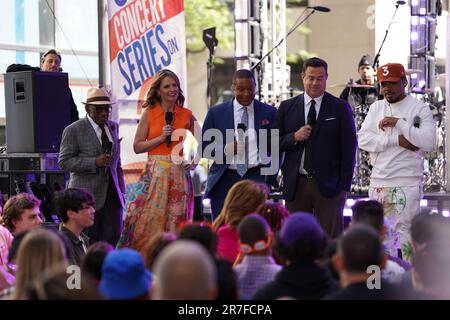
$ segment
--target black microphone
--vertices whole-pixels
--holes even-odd
[[[173,112],[167,111],[169,112],[165,112],[165,117],[166,125],[171,125],[173,121]],[[171,142],[171,136],[166,136],[166,146],[169,147]]]
[[[108,155],[111,156],[112,149],[113,143],[111,141],[107,141],[106,143],[106,140],[103,144],[103,152]],[[107,167],[104,167],[104,171],[106,174],[107,170]]]
[[[397,1],[397,3],[396,1],[397,5],[403,5],[407,2],[405,1]]]
[[[311,9],[321,12],[330,12],[330,9],[328,7],[320,6],[315,6],[311,7],[309,6],[306,8]],[[399,2],[403,2],[404,4],[404,1],[397,1]]]
[[[420,126],[420,124],[421,120],[419,116],[415,116],[413,120],[413,126],[417,128],[421,127]]]
[[[238,123],[237,127],[238,131],[238,140],[240,141],[244,141],[244,132],[245,132],[247,128],[245,124],[243,123]]]
[[[244,142],[244,132],[245,132],[247,128],[245,124],[243,123],[238,123],[237,127],[238,131],[238,141]]]

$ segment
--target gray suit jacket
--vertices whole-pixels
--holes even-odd
[[[70,172],[70,176],[69,187],[85,188],[95,196],[95,209],[98,210],[104,206],[110,177],[109,173],[103,168],[98,168],[95,164],[95,158],[99,155],[103,153],[102,146],[93,128],[86,115],[86,117],[75,122],[65,128],[63,132],[61,144],[58,164],[61,169]],[[118,124],[108,120],[107,125],[112,136],[113,141],[112,156],[112,160],[109,168],[111,172],[112,182],[114,185],[123,208],[124,206],[124,199],[125,187],[120,157],[120,144],[118,140]]]

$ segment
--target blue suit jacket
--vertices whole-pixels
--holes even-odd
[[[312,154],[316,178],[321,194],[328,198],[333,197],[343,190],[350,190],[355,160],[355,156],[357,145],[356,130],[351,108],[347,102],[325,92],[321,105],[319,114],[311,137],[313,145]],[[300,128],[305,125],[304,94],[298,96],[282,102],[279,106],[275,127],[280,130],[280,151],[285,153],[281,169],[283,174],[283,192],[285,200],[290,201],[294,199],[297,183],[297,177],[305,143],[295,141],[294,134]]]
[[[221,150],[223,152],[226,142],[226,130],[229,129],[234,130],[235,126],[234,119],[233,100],[231,100],[215,106],[210,109],[207,114],[202,129],[202,138],[203,136],[202,148],[204,152],[206,148],[212,144],[217,150]],[[254,100],[254,123],[255,130],[266,129],[267,128],[269,135],[275,121],[277,109],[269,105]],[[221,158],[221,164],[216,162],[217,159],[214,159],[215,153],[212,154],[212,157],[205,153],[202,156],[215,160],[209,171],[206,185],[205,196],[207,196],[214,186],[218,183],[224,172],[229,166],[226,162],[225,156]],[[223,138],[223,141],[209,141],[205,139],[205,132],[209,129],[215,129],[219,130]],[[267,149],[270,156],[270,138],[269,136]],[[259,133],[257,136],[257,143],[258,149],[260,149],[259,140]]]

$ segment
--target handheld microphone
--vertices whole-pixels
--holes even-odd
[[[238,131],[238,140],[240,141],[244,141],[244,137],[243,133],[245,132],[247,128],[245,124],[243,123],[238,123],[237,127]]]
[[[306,8],[311,9],[321,12],[330,12],[330,9],[327,7],[321,6],[317,6],[309,7],[309,6]],[[403,2],[404,4],[404,1],[397,1],[399,2]]]
[[[113,145],[111,141],[107,141],[106,143],[105,141],[102,147],[103,147],[103,152],[108,155],[111,156],[112,148]],[[106,174],[108,167],[104,167],[104,171]]]
[[[308,114],[306,125],[308,125],[312,127],[313,127],[316,121],[316,119]],[[302,144],[305,145],[306,141],[307,140],[304,140],[300,143],[304,143]]]
[[[421,120],[419,116],[415,116],[413,120],[413,126],[417,128],[421,127],[420,126],[420,124]]]
[[[165,112],[165,117],[166,125],[171,125],[173,121],[173,112],[167,111],[169,112]],[[166,136],[166,146],[169,147],[171,142],[171,136]]]
[[[238,141],[244,142],[244,132],[245,132],[247,128],[245,124],[243,123],[238,123],[237,127],[238,131],[237,130],[238,134]]]

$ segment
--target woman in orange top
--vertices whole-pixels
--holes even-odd
[[[155,75],[143,106],[144,110],[136,132],[134,143],[134,150],[137,154],[148,152],[148,161],[134,190],[127,212],[125,224],[117,247],[130,247],[142,253],[150,238],[158,232],[175,232],[178,225],[183,222],[192,220],[194,198],[192,182],[189,170],[194,169],[198,155],[191,164],[182,160],[183,156],[182,144],[187,129],[193,133],[200,133],[201,129],[191,111],[183,106],[185,98],[180,87],[180,82],[176,74],[164,68]],[[169,111],[174,115],[171,125],[166,124],[166,115]]]

